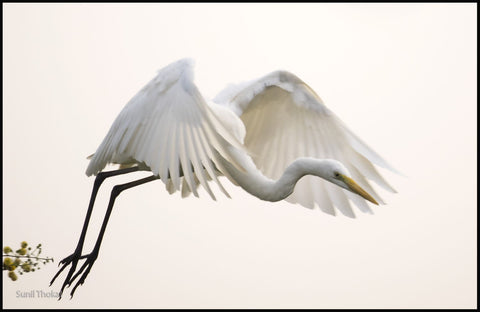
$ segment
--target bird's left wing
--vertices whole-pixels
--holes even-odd
[[[217,95],[214,101],[229,107],[242,119],[246,129],[244,143],[257,167],[266,176],[272,179],[278,179],[289,164],[300,157],[328,158],[337,160],[344,164],[350,172],[354,180],[380,203],[384,203],[365,178],[372,180],[389,191],[394,192],[393,188],[382,178],[373,165],[375,164],[395,171],[390,165],[347,128],[345,124],[326,107],[318,95],[306,84],[296,76],[286,71],[277,71],[257,80],[237,85],[231,85]],[[293,193],[286,200],[311,208],[317,204],[322,211],[334,215],[336,206],[344,215],[355,217],[348,200],[349,199],[365,212],[372,212],[365,200],[359,196],[313,176],[305,176],[297,184]]]
[[[238,168],[243,169],[230,154],[231,148],[243,149],[242,145],[226,131],[223,125],[209,107],[193,82],[192,60],[184,59],[171,64],[159,71],[156,77],[152,80],[131,99],[117,117],[106,136],[92,157],[86,172],[88,176],[97,174],[109,163],[125,166],[137,164],[159,176],[171,192],[182,189],[182,195],[192,192],[197,196],[196,188],[200,183],[214,199],[215,198],[207,181],[213,179],[228,197],[228,194],[219,181],[216,175],[227,174],[217,157],[217,153],[228,160]]]

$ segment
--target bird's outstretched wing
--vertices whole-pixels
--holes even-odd
[[[117,117],[106,136],[91,159],[86,172],[88,176],[97,174],[109,163],[125,166],[138,164],[158,175],[166,185],[169,192],[182,189],[182,194],[194,193],[197,197],[196,188],[200,183],[215,200],[207,181],[212,179],[216,181],[222,191],[229,196],[217,178],[218,170],[226,174],[216,156],[216,151],[224,158],[241,168],[229,154],[229,147],[243,149],[242,145],[228,133],[206,103],[193,82],[193,60],[183,59],[169,65],[158,72],[157,76],[152,80],[131,99]]]
[[[354,180],[380,203],[384,203],[366,179],[372,180],[390,192],[396,192],[376,170],[373,164],[395,171],[390,165],[347,128],[345,124],[326,107],[318,95],[306,84],[296,76],[286,71],[277,71],[257,80],[237,85],[231,85],[217,95],[215,102],[226,105],[240,117],[246,128],[244,144],[258,168],[266,176],[272,179],[278,179],[289,164],[299,157],[329,158],[337,160],[344,164],[350,172]],[[316,177],[306,175],[297,183],[294,192],[285,200],[311,208],[317,204],[322,211],[334,215],[336,206],[345,216],[355,217],[348,200],[349,198],[362,211],[371,213],[369,206],[363,198]]]

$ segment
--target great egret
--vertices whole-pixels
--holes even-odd
[[[323,212],[334,215],[334,206],[347,217],[354,217],[349,199],[363,212],[372,213],[365,199],[377,205],[383,202],[365,178],[372,180],[389,191],[396,192],[378,173],[372,163],[395,171],[391,166],[347,128],[344,123],[329,110],[317,94],[306,84],[296,76],[286,71],[276,71],[256,80],[227,87],[211,103],[202,96],[193,82],[193,60],[182,59],[167,66],[129,101],[117,117],[103,141],[92,156],[86,172],[87,176],[96,175],[95,181],[86,217],[79,241],[74,253],[61,261],[63,265],[51,281],[51,285],[63,270],[72,264],[60,292],[60,298],[65,287],[70,285],[81,275],[71,292],[71,297],[79,285],[83,284],[97,257],[108,220],[116,198],[121,191],[161,178],[170,193],[181,191],[182,197],[192,193],[198,197],[197,187],[201,184],[211,197],[215,198],[208,181],[214,180],[224,194],[229,196],[217,177],[223,174],[233,183],[262,200],[271,201],[285,200],[311,208],[318,206]],[[81,254],[89,221],[98,189],[106,178],[139,170],[152,171],[152,176],[117,186],[112,189],[109,205],[96,243],[91,253],[87,255]],[[102,172],[107,164],[119,164],[120,168],[114,171]],[[81,268],[75,273],[79,259],[86,259]]]

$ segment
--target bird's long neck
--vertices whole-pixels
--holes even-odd
[[[227,162],[224,162],[225,168],[230,176],[229,178],[233,180],[246,191],[255,196],[261,199],[269,201],[277,201],[282,200],[289,196],[294,190],[296,184],[300,178],[307,174],[313,174],[322,177],[324,173],[322,169],[321,160],[310,158],[299,158],[292,162],[286,169],[281,177],[275,181],[263,175],[256,167],[249,156],[245,166],[246,171],[242,172],[237,169]]]

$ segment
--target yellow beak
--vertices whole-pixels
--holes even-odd
[[[377,201],[369,194],[364,190],[352,179],[346,176],[342,175],[340,175],[344,183],[348,185],[349,190],[356,194],[360,195],[360,196],[369,201],[377,205],[378,205]]]

